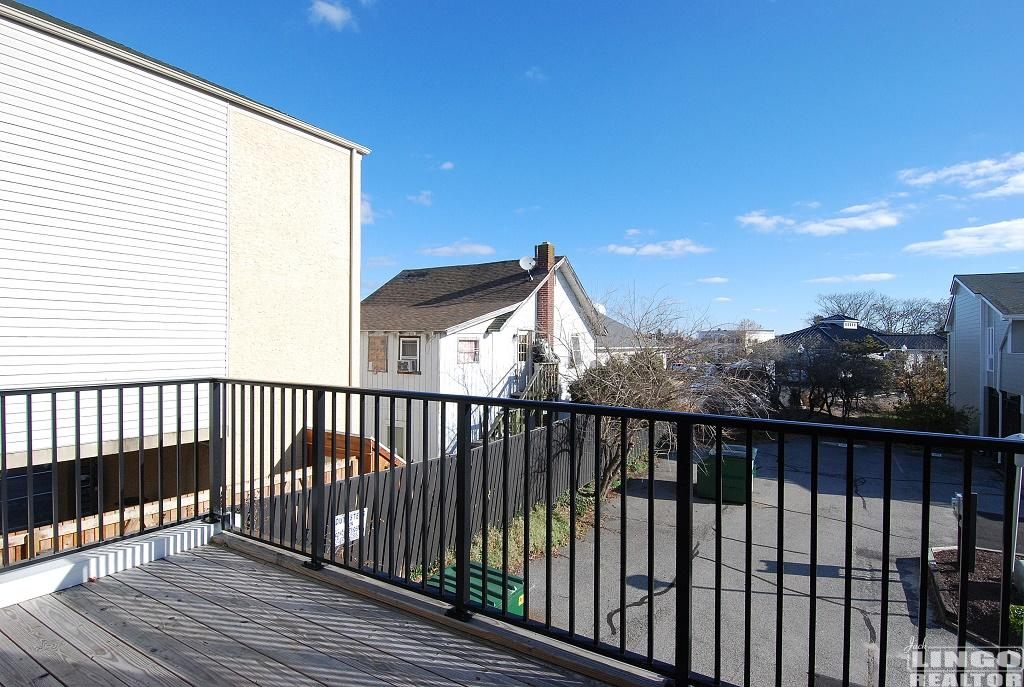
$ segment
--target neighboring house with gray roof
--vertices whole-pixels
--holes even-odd
[[[535,266],[526,272],[516,259],[478,264],[404,270],[363,300],[361,308],[362,347],[361,384],[370,389],[391,389],[501,397],[521,396],[543,371],[562,380],[570,379],[596,361],[595,337],[602,331],[601,318],[565,256],[556,256],[552,245],[544,242],[535,248]],[[404,445],[407,425],[404,406],[396,409],[396,445]],[[542,366],[537,359],[538,347],[547,349],[550,365]],[[382,408],[381,427],[388,426],[389,409]],[[454,412],[445,423],[454,429]]]
[[[970,407],[978,412],[977,431],[989,436],[1004,436],[1021,431],[1022,417],[1021,399],[1024,394],[1024,273],[1010,273],[955,275],[950,288],[952,298],[945,326],[949,339],[949,358],[948,373],[950,402],[959,407]]]
[[[892,334],[878,331],[864,326],[855,318],[840,314],[824,318],[819,322],[806,328],[778,336],[776,340],[782,350],[797,350],[802,346],[804,350],[828,348],[840,349],[843,344],[877,344],[882,349],[881,356],[893,351],[900,351],[906,354],[911,361],[929,357],[944,356],[947,347],[946,338],[939,334]]]

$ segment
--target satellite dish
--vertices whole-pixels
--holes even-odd
[[[530,256],[525,256],[519,259],[519,266],[527,272],[532,282],[532,277],[531,270],[535,267],[537,262],[535,258]]]

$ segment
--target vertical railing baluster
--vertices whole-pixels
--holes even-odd
[[[481,587],[481,608],[485,613],[487,610],[487,596],[490,583],[489,560],[489,530],[488,513],[489,501],[488,497],[489,491],[489,421],[490,405],[482,404],[481,409],[481,434],[482,438],[481,473],[481,536],[482,554]]]
[[[296,550],[295,542],[297,529],[299,500],[296,492],[296,455],[297,445],[301,442],[304,455],[304,447],[305,439],[303,430],[299,437],[297,416],[298,408],[298,389],[292,386],[290,397],[291,401],[288,454],[288,479],[287,522],[289,530],[289,547],[292,551]]]
[[[139,384],[138,391],[138,439],[139,443],[138,452],[138,516],[139,520],[137,533],[141,534],[145,529],[145,416],[144,403],[145,387]]]
[[[249,535],[253,537],[257,512],[257,503],[254,493],[255,489],[256,447],[256,404],[255,397],[256,385],[252,383],[249,387],[249,469],[248,496],[249,512],[248,525]]]
[[[118,386],[117,393],[118,450],[118,494],[119,516],[119,536],[124,537],[125,531],[126,470],[124,448],[124,386]]]
[[[1015,517],[1017,510],[1014,503],[1015,491],[1014,483],[1017,478],[1017,471],[1014,453],[1005,450],[1002,454],[1003,480],[1003,504],[1002,553],[1000,589],[1000,613],[998,631],[998,642],[1000,647],[1007,647],[1011,646],[1010,633],[1009,612],[1013,597],[1013,577],[1016,554],[1014,550],[1014,533],[1018,526]],[[1006,679],[1006,666],[1002,666],[1003,684],[1007,684]]]
[[[278,477],[271,476],[271,496],[270,533],[271,541],[276,537],[277,543],[284,545],[282,522],[284,521],[282,504],[284,492],[284,462],[285,430],[285,393],[284,388],[271,387],[270,396],[270,448],[272,460],[278,463]],[[279,451],[275,439],[275,429],[280,426],[279,442],[281,447]],[[280,412],[276,407],[279,390],[281,398]]]
[[[846,484],[845,515],[845,565],[844,598],[843,615],[844,619],[843,638],[843,657],[842,678],[844,686],[848,686],[850,681],[851,634],[853,562],[854,510],[854,444],[852,440],[846,439],[846,473],[845,480]]]
[[[456,454],[455,462],[456,472],[456,518],[455,522],[456,590],[454,605],[447,615],[466,621],[470,616],[468,609],[471,571],[470,566],[470,557],[472,518],[471,467],[470,461],[471,441],[472,406],[469,402],[461,401],[457,404]]]
[[[878,637],[879,655],[878,678],[877,685],[886,685],[889,603],[890,545],[891,523],[892,475],[892,446],[890,442],[886,441],[883,448],[883,498],[881,562],[882,568],[879,631]]]
[[[964,453],[963,470],[963,485],[961,505],[961,536],[958,542],[959,554],[959,577],[960,581],[958,593],[957,618],[957,643],[958,651],[965,651],[967,644],[968,614],[969,598],[969,579],[971,571],[969,549],[970,534],[975,526],[972,492],[972,475],[973,463],[971,450],[967,449]],[[957,683],[963,682],[965,663],[959,662],[957,668]]]
[[[692,530],[693,516],[692,512],[693,496],[692,459],[693,425],[680,421],[676,427],[677,496],[676,501],[676,558],[675,562],[677,582],[675,593],[675,685],[688,685],[691,669],[692,605],[692,562],[693,540]]]
[[[301,521],[300,525],[301,539],[301,550],[305,553],[311,535],[310,522],[311,480],[313,476],[310,471],[309,458],[307,453],[306,432],[309,425],[309,391],[306,387],[301,392],[302,407],[301,418],[302,423],[299,435],[300,448],[299,453],[300,457],[302,481]]]
[[[208,434],[209,440],[208,469],[209,489],[207,522],[214,523],[223,522],[222,484],[220,479],[225,460],[222,397],[223,385],[217,381],[211,381],[209,385],[208,412]],[[193,455],[193,463],[198,465],[198,454]],[[194,484],[194,490],[198,496],[198,479]],[[197,422],[193,430],[198,435],[199,426]],[[195,396],[198,405],[198,392]],[[198,517],[198,510],[193,514]]]
[[[373,493],[373,504],[372,523],[373,535],[372,539],[373,569],[375,573],[380,574],[383,554],[382,553],[380,538],[381,530],[381,502],[383,495],[379,482],[380,454],[380,395],[375,393],[374,398],[373,453],[372,458]]]
[[[930,532],[930,514],[932,454],[931,446],[926,446],[923,451],[922,462],[922,501],[919,567],[919,589],[918,608],[917,649],[924,650],[927,628],[928,592],[929,573],[928,560]]]
[[[337,563],[337,540],[336,536],[337,522],[337,506],[340,500],[337,496],[337,436],[338,432],[337,417],[337,392],[333,390],[330,394],[331,402],[331,428],[330,435],[331,439],[329,451],[330,459],[330,487],[327,514],[330,525],[330,558],[332,563]]]
[[[502,420],[502,517],[502,616],[506,617],[508,613],[508,601],[507,596],[509,568],[508,543],[509,531],[509,508],[510,504],[509,483],[510,420],[511,408],[506,407]]]
[[[103,392],[100,388],[97,392],[97,444],[96,469],[97,480],[96,484],[97,496],[98,535],[97,540],[102,543],[105,539],[105,526],[104,519],[105,505],[104,482],[104,461],[103,438]]]
[[[225,429],[230,431],[230,465],[226,467],[225,491],[229,497],[225,500],[229,503],[228,512],[228,528],[233,530],[235,526],[236,496],[238,481],[236,476],[239,427],[237,420],[238,405],[237,401],[238,391],[238,385],[233,383],[230,386],[230,409],[225,416],[231,418]]]
[[[60,552],[59,518],[59,503],[58,498],[59,494],[58,473],[57,426],[57,393],[50,393],[50,420],[51,456],[51,522],[52,530],[51,553],[56,554]]]
[[[387,513],[388,525],[386,534],[388,563],[388,579],[393,581],[396,562],[395,534],[396,502],[395,467],[394,456],[396,452],[396,434],[395,430],[396,412],[396,397],[392,394],[389,398],[389,412],[388,443],[390,454],[387,473],[385,479],[388,486],[388,508]]]
[[[404,574],[406,586],[411,582],[410,573],[412,554],[412,513],[411,509],[413,485],[412,478],[413,465],[412,456],[412,436],[414,425],[412,414],[412,398],[406,398],[405,418],[406,416],[405,443],[404,449],[405,455],[405,466],[403,470],[404,520],[405,525],[403,534]]]
[[[258,504],[259,520],[258,535],[260,540],[264,540],[264,522],[267,516],[266,511],[267,498],[265,489],[266,485],[265,477],[266,473],[266,427],[266,394],[267,388],[260,385],[259,422],[259,490]]]
[[[323,552],[326,532],[324,516],[325,489],[324,478],[325,467],[324,463],[325,445],[324,441],[326,418],[326,393],[323,388],[312,389],[313,403],[312,432],[312,476],[310,489],[309,520],[310,554],[311,560],[302,564],[306,567],[315,570],[322,568]],[[305,388],[303,395],[304,406],[307,402]]]
[[[601,624],[600,620],[601,596],[601,534],[602,530],[601,521],[601,506],[603,494],[603,480],[601,460],[602,449],[601,434],[601,425],[602,417],[594,414],[594,496],[595,500],[594,531],[594,556],[593,561],[594,581],[594,590],[593,603],[594,607],[593,624],[593,643],[595,647],[600,646],[600,636]]]
[[[199,517],[199,432],[199,407],[200,387],[199,382],[195,382],[193,393],[193,475],[193,517]],[[212,410],[208,408],[211,420],[210,430],[208,430],[208,441],[212,441],[212,429],[214,418],[218,426],[218,435],[222,438],[223,419],[220,412],[212,415]],[[223,450],[221,456],[221,463],[216,467],[219,471],[223,466]],[[222,385],[217,382],[218,394],[222,391]],[[208,397],[208,406],[212,404],[212,399]],[[221,410],[224,405],[218,400]],[[208,453],[208,459],[212,464],[212,459]]]
[[[523,576],[524,582],[523,605],[523,619],[527,624],[530,618],[529,613],[530,591],[530,568],[529,563],[531,551],[530,533],[531,509],[531,475],[532,453],[531,438],[535,412],[531,409],[524,409],[524,431],[523,488],[522,500],[523,506]]]
[[[164,487],[163,482],[163,452],[164,448],[163,437],[164,413],[163,384],[157,386],[157,402],[158,406],[157,429],[157,440],[158,444],[157,457],[157,477],[158,527],[164,526],[163,500]]]
[[[7,459],[6,406],[7,396],[0,392],[0,542],[2,546],[1,557],[4,568],[10,564],[9,543],[9,523],[8,492]]]
[[[619,654],[624,656],[626,649],[627,608],[626,597],[627,592],[626,583],[627,565],[626,561],[627,543],[627,520],[628,454],[629,443],[628,438],[629,428],[628,419],[620,416],[619,420],[620,438],[620,459],[619,463],[620,481],[620,531],[619,572]]]
[[[82,501],[82,462],[81,439],[81,425],[80,390],[75,390],[74,395],[74,417],[75,449],[74,462],[75,504],[76,534],[75,543],[76,547],[81,547],[83,534],[82,520],[83,516]]]
[[[714,677],[716,684],[721,682],[722,592],[722,581],[723,545],[722,541],[723,517],[723,462],[722,425],[715,425],[715,462],[716,466],[715,489],[715,588],[714,593],[715,615],[714,640]]]
[[[446,584],[447,544],[446,538],[447,504],[446,494],[447,490],[447,463],[446,446],[447,442],[446,419],[446,401],[439,401],[439,436],[438,446],[439,450],[438,481],[438,516],[439,520],[438,555],[439,580],[438,591],[440,597],[444,597]]]
[[[570,482],[569,507],[569,562],[568,585],[568,632],[570,639],[575,640],[575,629],[576,559],[577,511],[577,496],[579,488],[577,435],[577,416],[575,412],[570,412],[568,423]]]
[[[545,414],[545,474],[544,478],[545,490],[545,630],[551,630],[553,572],[553,482],[552,467],[553,435],[554,429],[553,414],[549,409]]]
[[[350,563],[349,547],[350,537],[349,513],[351,509],[350,480],[352,470],[350,440],[352,430],[351,419],[351,394],[346,391],[344,395],[345,401],[345,430],[343,463],[344,467],[344,511],[345,515],[343,523],[344,535],[344,542],[342,553],[344,567],[349,567]]]
[[[745,432],[744,494],[746,499],[745,512],[745,529],[744,546],[745,552],[744,575],[744,591],[745,613],[744,628],[744,684],[750,685],[751,660],[752,600],[752,582],[753,506],[752,489],[753,449],[752,430],[748,427]]]
[[[365,568],[365,521],[364,514],[366,499],[366,487],[367,477],[365,469],[366,425],[365,419],[366,413],[366,399],[365,394],[359,393],[359,459],[358,466],[359,482],[357,486],[357,501],[359,528],[358,547],[358,565],[360,572]]]
[[[810,524],[809,569],[810,574],[809,585],[808,646],[807,654],[808,658],[808,687],[814,687],[816,672],[816,661],[815,657],[816,649],[817,585],[818,544],[817,540],[819,461],[819,437],[814,433],[811,437],[810,476]]]
[[[655,527],[655,514],[654,510],[655,496],[654,490],[655,478],[655,437],[656,421],[652,419],[648,421],[647,454],[647,547],[647,643],[646,662],[648,666],[653,665],[655,636],[654,629],[654,605],[655,595],[654,591],[655,573],[654,565]]]
[[[237,485],[237,489],[239,496],[239,506],[241,520],[239,531],[244,532],[248,524],[251,524],[251,517],[249,513],[251,509],[251,495],[246,492],[246,469],[247,465],[246,436],[247,419],[246,414],[247,405],[246,400],[246,391],[247,385],[243,384],[239,392],[240,403],[239,410],[239,427],[238,431],[239,441],[239,458],[238,462],[239,474]]]
[[[179,382],[175,388],[176,393],[175,400],[175,416],[176,420],[175,431],[175,481],[176,503],[176,521],[181,523],[184,519],[182,516],[182,498],[181,471],[180,467],[181,461],[182,435],[182,400],[181,396],[182,392],[182,386]],[[198,484],[194,484],[194,490],[198,492]],[[198,426],[195,426],[193,431],[198,434]],[[194,456],[194,460],[198,462],[198,456]],[[194,516],[198,517],[198,512],[194,512]]]
[[[28,556],[30,560],[35,557],[35,522],[34,503],[35,499],[34,488],[33,432],[32,407],[32,393],[25,393],[26,403],[26,496],[27,520]]]
[[[776,544],[777,551],[776,590],[776,606],[775,679],[776,687],[783,687],[783,647],[782,634],[784,614],[784,586],[785,554],[784,543],[785,521],[785,437],[784,433],[780,432],[777,439],[777,521]]]
[[[421,523],[420,527],[421,545],[421,591],[426,592],[429,567],[429,542],[428,533],[430,494],[430,487],[429,432],[431,425],[429,421],[429,401],[421,399],[421,440],[422,446],[421,469]]]

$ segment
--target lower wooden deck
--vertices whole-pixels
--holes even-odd
[[[207,546],[0,610],[0,684],[85,686],[136,685],[470,685],[561,687],[599,683],[452,631],[428,621],[217,546]]]

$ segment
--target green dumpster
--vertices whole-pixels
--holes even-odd
[[[746,503],[746,481],[747,459],[745,446],[739,445],[724,444],[722,448],[722,501],[729,503]],[[717,475],[717,461],[714,452],[697,462],[697,495],[702,498],[715,499]],[[758,449],[753,447],[749,469],[752,477],[757,476],[756,458]]]
[[[484,604],[489,608],[501,611],[504,598],[506,601],[508,614],[523,616],[524,582],[522,578],[511,574],[507,576],[508,586],[503,588],[501,569],[487,568],[486,600],[482,594],[483,580],[483,566],[477,562],[470,562],[470,581],[469,598],[473,604]],[[446,593],[455,594],[457,565],[451,565],[444,570],[445,581],[444,588]],[[440,575],[434,575],[427,579],[427,587],[439,588]]]

